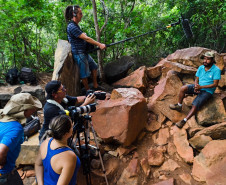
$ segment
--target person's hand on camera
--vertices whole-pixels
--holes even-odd
[[[85,99],[84,104],[83,102],[82,106],[87,105],[93,103],[94,103],[95,99],[96,99],[94,94],[89,94]]]

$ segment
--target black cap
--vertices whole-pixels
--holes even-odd
[[[47,94],[47,99],[53,99],[52,94],[52,93],[56,93],[60,87],[61,86],[61,82],[56,80],[52,80],[54,81],[51,81],[48,83],[47,84],[45,87],[45,90]]]

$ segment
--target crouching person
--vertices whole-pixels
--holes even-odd
[[[35,166],[35,170],[38,183],[38,185],[49,185],[64,184],[75,185],[77,178],[77,173],[81,163],[79,159],[69,146],[67,144],[68,139],[72,136],[73,128],[72,122],[69,116],[64,115],[60,115],[53,118],[49,126],[49,130],[45,133],[51,138],[48,138],[41,144],[38,156],[36,160]]]
[[[0,110],[0,185],[22,185],[23,183],[15,167],[15,163],[20,151],[24,138],[24,133],[23,128],[21,124],[24,121],[38,110],[42,108],[41,102],[35,97],[28,93],[20,93],[11,97],[11,98],[5,106],[4,109]]]

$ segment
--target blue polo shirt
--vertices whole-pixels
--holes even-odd
[[[71,47],[72,53],[79,54],[84,53],[86,49],[86,41],[82,39],[79,38],[79,37],[83,32],[80,28],[75,22],[71,21],[70,21],[67,27],[67,34],[69,42],[71,43]]]
[[[0,169],[0,173],[3,174],[11,172],[15,167],[15,163],[17,158],[18,158],[20,152],[21,146],[24,140],[24,133],[22,125],[18,122],[16,121],[13,121],[9,122],[0,122],[0,143],[5,144],[9,149],[7,155],[7,161],[3,168],[4,169]]]
[[[214,80],[220,80],[221,78],[221,71],[217,66],[213,64],[211,68],[207,71],[205,71],[205,66],[203,65],[199,67],[196,73],[196,77],[199,77],[199,85],[201,86],[210,85],[214,83]],[[200,90],[203,90],[212,94],[213,94],[216,89],[217,88],[204,88]]]

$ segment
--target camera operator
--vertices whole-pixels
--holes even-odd
[[[15,163],[18,156],[20,152],[21,146],[24,140],[24,132],[23,128],[21,124],[27,121],[25,118],[28,118],[39,109],[41,109],[42,105],[40,101],[35,97],[28,93],[18,93],[20,94],[13,95],[6,105],[5,105],[4,109],[0,110],[0,185],[22,185],[23,183],[15,167]]]
[[[49,130],[44,134],[52,137],[46,139],[41,145],[39,151],[35,164],[35,169],[38,185],[42,185],[47,184],[51,185],[58,184],[64,184],[75,185],[77,178],[77,173],[81,164],[80,160],[72,150],[67,144],[68,139],[72,136],[73,130],[73,126],[70,117],[64,115],[60,115],[54,118],[53,118],[49,126]]]
[[[44,123],[41,129],[39,137],[40,142],[42,142],[44,133],[48,130],[50,122],[54,117],[59,115],[61,114],[65,114],[65,108],[68,106],[74,106],[80,104],[81,104],[81,106],[87,105],[94,102],[95,98],[94,94],[86,96],[71,97],[71,96],[66,95],[66,90],[64,86],[62,85],[60,81],[53,80],[48,83],[45,88],[47,95],[47,101],[45,105],[44,106]]]

